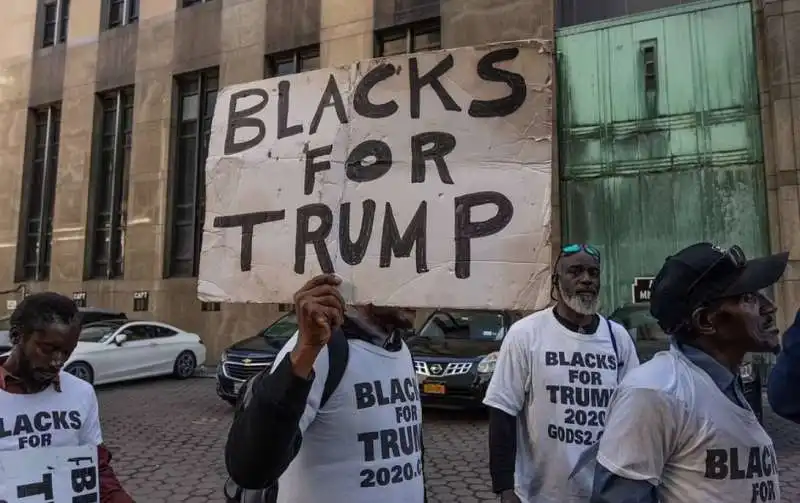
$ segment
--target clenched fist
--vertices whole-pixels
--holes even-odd
[[[338,289],[341,280],[333,274],[324,274],[313,278],[302,287],[294,296],[295,310],[298,321],[299,337],[291,357],[295,374],[301,377],[309,377],[316,357],[330,339],[332,330],[343,323],[345,304]]]

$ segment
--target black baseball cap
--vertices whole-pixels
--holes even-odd
[[[700,305],[718,299],[757,292],[776,283],[784,273],[788,260],[788,253],[782,253],[749,260],[737,245],[726,250],[707,242],[700,242],[687,247],[667,258],[653,282],[651,289],[650,310],[663,330],[667,332],[673,331],[690,318],[693,311]]]

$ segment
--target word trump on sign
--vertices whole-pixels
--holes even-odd
[[[0,451],[0,503],[95,503],[99,501],[98,456],[96,445],[77,447],[43,448],[8,451]]]
[[[206,207],[198,293],[204,301],[287,303],[307,279],[322,272],[339,274],[354,286],[351,301],[356,304],[512,309],[540,309],[549,302],[551,171],[551,125],[550,54],[538,41],[525,41],[361,61],[355,64],[228,87],[217,98],[206,168]]]

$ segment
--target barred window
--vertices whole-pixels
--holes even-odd
[[[197,276],[199,268],[199,260],[205,209],[205,165],[213,115],[219,84],[218,68],[212,68],[177,77],[177,116],[176,121],[177,137],[175,138],[176,152],[172,174],[170,220],[170,237],[166,268],[166,277],[186,277]]]
[[[100,278],[111,279],[124,277],[124,251],[132,141],[134,98],[134,87],[127,87],[99,95],[99,132],[95,136],[95,143],[90,186],[90,206],[88,220],[90,227],[90,234],[87,240],[88,265],[87,278]]]
[[[52,224],[54,209],[61,116],[60,103],[31,110],[31,119],[33,123],[31,130],[32,137],[28,143],[32,149],[30,162],[26,169],[22,200],[23,220],[19,235],[17,281],[43,281],[49,279],[52,237]]]

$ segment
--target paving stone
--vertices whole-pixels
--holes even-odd
[[[112,451],[114,467],[124,486],[139,503],[179,502],[196,503],[224,503],[222,488],[226,476],[223,456],[224,444],[233,413],[232,407],[215,396],[213,379],[196,378],[183,381],[163,379],[120,384],[98,388],[104,439]],[[461,502],[497,502],[491,491],[488,465],[487,418],[484,412],[462,412],[429,410],[424,413],[425,426],[426,474],[430,503]],[[765,427],[773,437],[781,469],[782,501],[800,502],[800,427],[777,417],[769,411],[765,411]]]

